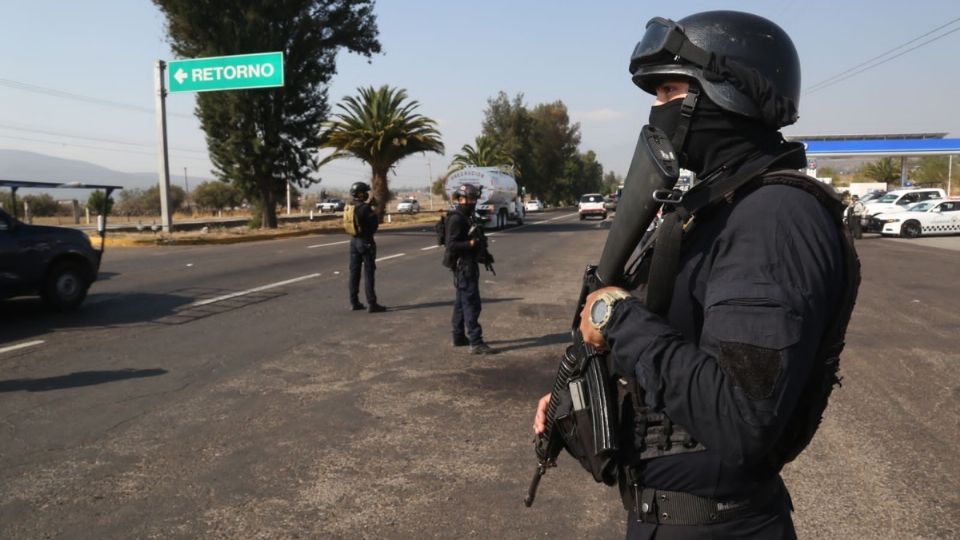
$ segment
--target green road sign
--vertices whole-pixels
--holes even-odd
[[[199,92],[284,86],[283,52],[265,53],[215,57],[185,60],[173,60],[168,63],[167,88],[169,92]]]

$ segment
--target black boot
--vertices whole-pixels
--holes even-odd
[[[453,347],[460,347],[469,345],[469,339],[465,336],[453,336]]]
[[[379,304],[371,303],[368,309],[369,314],[370,313],[374,313],[385,312],[387,308]]]
[[[363,310],[367,308],[368,307],[361,303],[355,303],[357,304],[352,304],[351,309],[354,311],[358,311]]]

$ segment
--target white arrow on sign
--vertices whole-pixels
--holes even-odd
[[[184,80],[188,77],[185,71],[181,68],[174,74],[174,77],[177,81],[179,84],[183,84]]]

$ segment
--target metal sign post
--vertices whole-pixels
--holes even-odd
[[[167,141],[167,130],[165,108],[165,99],[166,95],[164,73],[166,63],[158,59],[155,66],[156,114],[156,124],[159,148],[158,158],[159,178],[159,191],[161,207],[161,223],[163,232],[170,233],[172,224],[169,200],[170,183],[169,172],[169,161]]]
[[[167,233],[171,232],[172,224],[169,200],[170,184],[165,105],[166,92],[197,92],[277,87],[284,86],[283,52],[262,53],[170,61],[169,65],[158,59],[155,66],[156,119],[159,149],[158,164],[162,230]],[[168,71],[169,79],[164,76]]]

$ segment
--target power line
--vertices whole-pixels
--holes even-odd
[[[960,16],[952,20],[870,59],[815,84],[804,90],[806,94],[813,93],[833,85],[865,71],[881,65],[919,48],[938,40],[960,30],[960,27],[951,30],[899,53],[874,64],[868,65],[875,61],[884,57],[891,53],[911,44],[959,21],[960,21]]]
[[[116,152],[122,152],[126,154],[134,154],[156,156],[156,153],[125,149],[104,147],[103,146],[89,145],[59,141],[55,141],[8,135],[0,135],[0,138],[47,144],[59,146],[94,149],[98,150]],[[207,162],[203,159],[198,157],[176,155],[178,160],[185,160],[199,162]]]
[[[107,100],[103,99],[31,84],[13,80],[0,78],[0,86],[4,86],[9,88],[82,102],[103,106],[150,114],[155,114],[155,110],[151,108],[125,103]],[[179,113],[174,113],[168,112],[167,115],[182,118],[193,118],[193,116]]]
[[[0,124],[0,129],[4,129],[62,137],[100,142],[130,146],[143,147],[151,148],[156,146],[155,144],[145,143],[140,143],[95,137],[77,135],[37,128],[22,127]],[[176,150],[182,152],[197,153],[207,155],[206,151],[201,150],[177,147],[170,147],[171,150]]]

